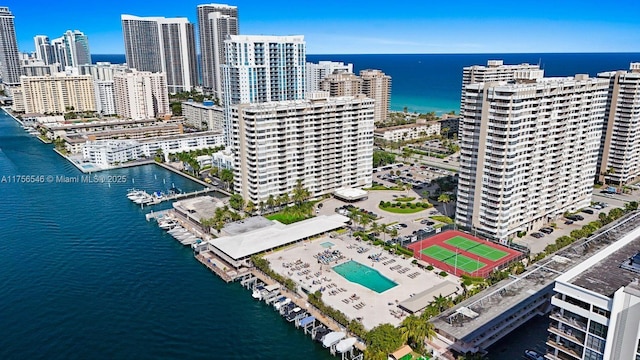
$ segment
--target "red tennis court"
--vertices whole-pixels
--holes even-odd
[[[473,236],[456,230],[449,230],[420,241],[411,244],[407,247],[414,252],[414,257],[457,276],[464,274],[476,277],[488,277],[496,269],[515,260],[521,256],[521,252]]]

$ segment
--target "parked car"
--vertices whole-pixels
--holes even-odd
[[[543,227],[545,228],[541,228],[539,231],[546,234],[550,234],[554,231],[553,228],[547,227]]]
[[[537,232],[533,233],[530,235],[535,238],[539,238],[537,239],[544,237],[544,234]]]
[[[565,225],[569,225],[574,223],[573,222],[572,220],[568,220],[564,222]]]
[[[584,217],[580,215],[576,215],[578,214],[574,215],[578,221],[580,221],[584,220]]]
[[[582,209],[581,212],[589,214],[594,214],[594,211],[591,209]]]

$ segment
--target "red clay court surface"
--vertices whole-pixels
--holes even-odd
[[[488,277],[493,270],[504,264],[512,261],[522,255],[520,252],[473,236],[459,231],[449,230],[412,244],[407,247],[413,251],[415,257],[457,276],[464,274],[479,277]]]

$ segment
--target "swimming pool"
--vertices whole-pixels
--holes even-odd
[[[348,262],[338,265],[333,268],[337,273],[349,281],[362,285],[378,293],[381,293],[390,289],[398,285],[398,284],[382,275],[376,270],[355,261],[348,261]]]

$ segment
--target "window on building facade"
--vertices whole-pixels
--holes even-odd
[[[591,321],[589,327],[589,332],[603,338],[606,338],[607,330],[608,332],[608,327],[597,322],[593,321]]]

